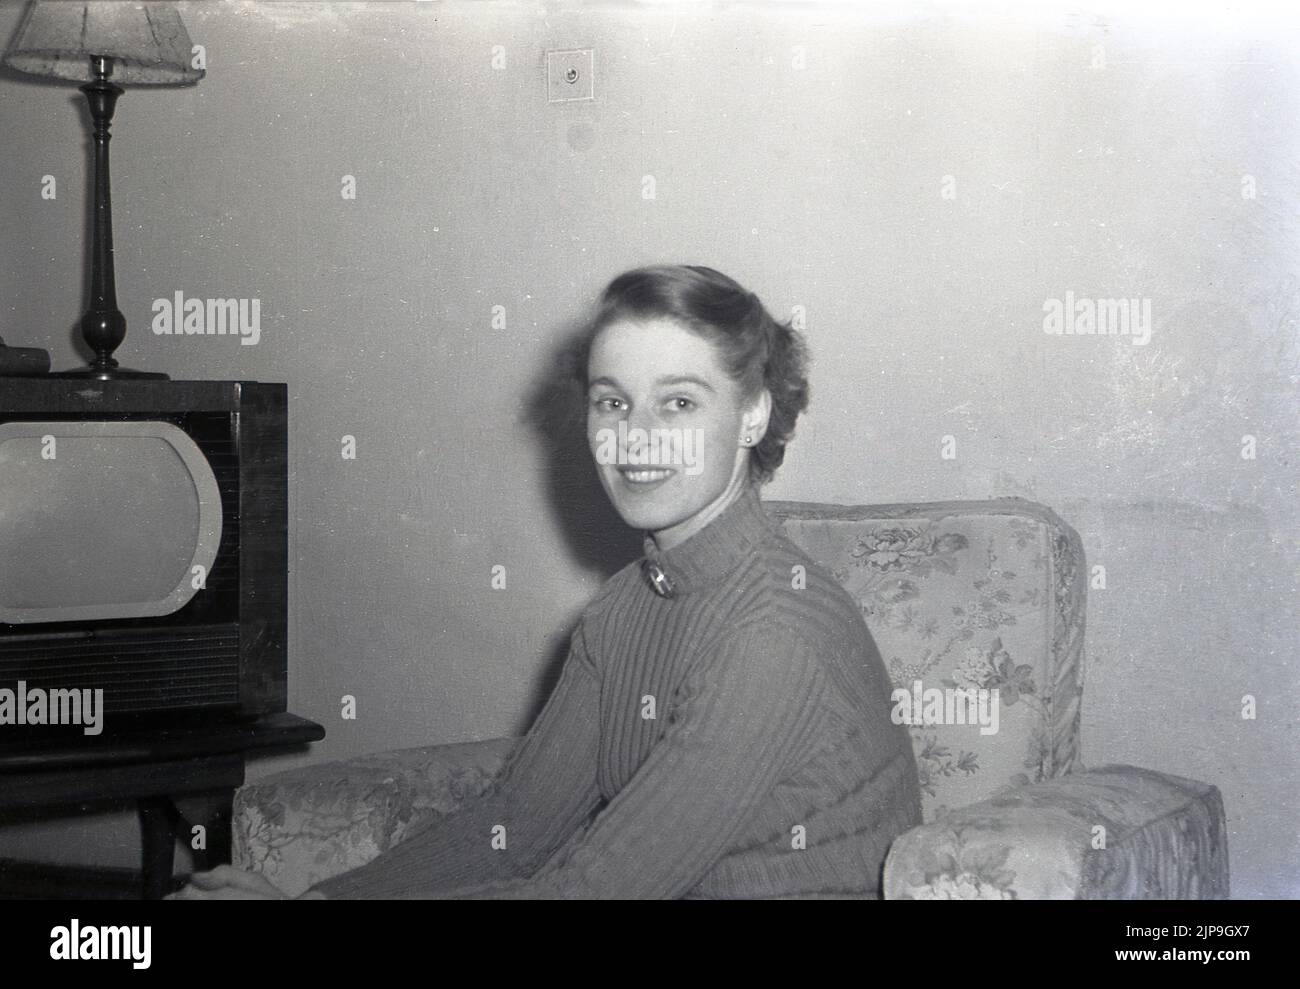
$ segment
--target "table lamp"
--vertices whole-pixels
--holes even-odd
[[[171,3],[136,0],[101,0],[90,2],[31,2],[14,40],[0,62],[20,72],[55,79],[82,81],[94,127],[94,167],[93,238],[90,304],[81,321],[82,336],[96,356],[88,367],[59,373],[54,376],[99,379],[142,378],[165,379],[168,375],[121,368],[113,355],[126,336],[126,319],[117,308],[110,192],[109,133],[117,99],[124,93],[123,85],[185,85],[195,83],[206,73],[193,67],[191,41],[179,15]]]

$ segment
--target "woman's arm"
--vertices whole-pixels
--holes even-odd
[[[635,776],[584,832],[577,835],[532,877],[488,883],[455,892],[457,898],[679,898],[703,879],[777,782],[809,756],[829,715],[824,702],[828,679],[813,648],[789,629],[764,621],[735,634],[690,672],[665,732]]]
[[[490,790],[449,815],[434,820],[368,864],[315,885],[311,891],[331,898],[439,897],[449,895],[457,888],[530,876],[573,834],[600,802],[596,773],[599,732],[599,673],[586,648],[581,623],[574,632],[559,683],[527,735],[519,742]],[[494,827],[504,826],[505,848],[493,847]]]

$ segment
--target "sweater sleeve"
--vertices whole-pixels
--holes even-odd
[[[581,622],[573,635],[560,680],[531,729],[515,748],[489,790],[453,813],[433,820],[364,866],[324,881],[311,888],[329,898],[444,897],[461,887],[528,876],[537,870],[593,812],[601,800],[596,778],[599,723],[599,674],[586,648]],[[493,847],[494,829],[504,826],[505,847]]]
[[[476,899],[517,898],[679,898],[695,887],[730,846],[772,788],[813,752],[827,717],[827,678],[812,647],[788,629],[764,621],[731,635],[689,673],[659,739],[636,774],[584,831],[576,835],[532,877],[485,883],[457,891],[455,898]]]

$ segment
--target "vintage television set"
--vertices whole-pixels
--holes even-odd
[[[287,710],[287,446],[286,385],[245,381],[91,380],[40,377],[0,377],[0,686],[102,691],[103,732],[204,719],[250,719]]]

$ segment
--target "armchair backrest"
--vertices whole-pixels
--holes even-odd
[[[801,502],[764,502],[768,512],[783,523],[790,538],[834,574],[859,603],[896,689],[896,714],[910,721],[927,823],[951,809],[983,800],[1008,787],[1060,776],[1080,767],[1079,732],[1086,594],[1086,567],[1080,536],[1050,509],[1022,498],[851,507]]]

